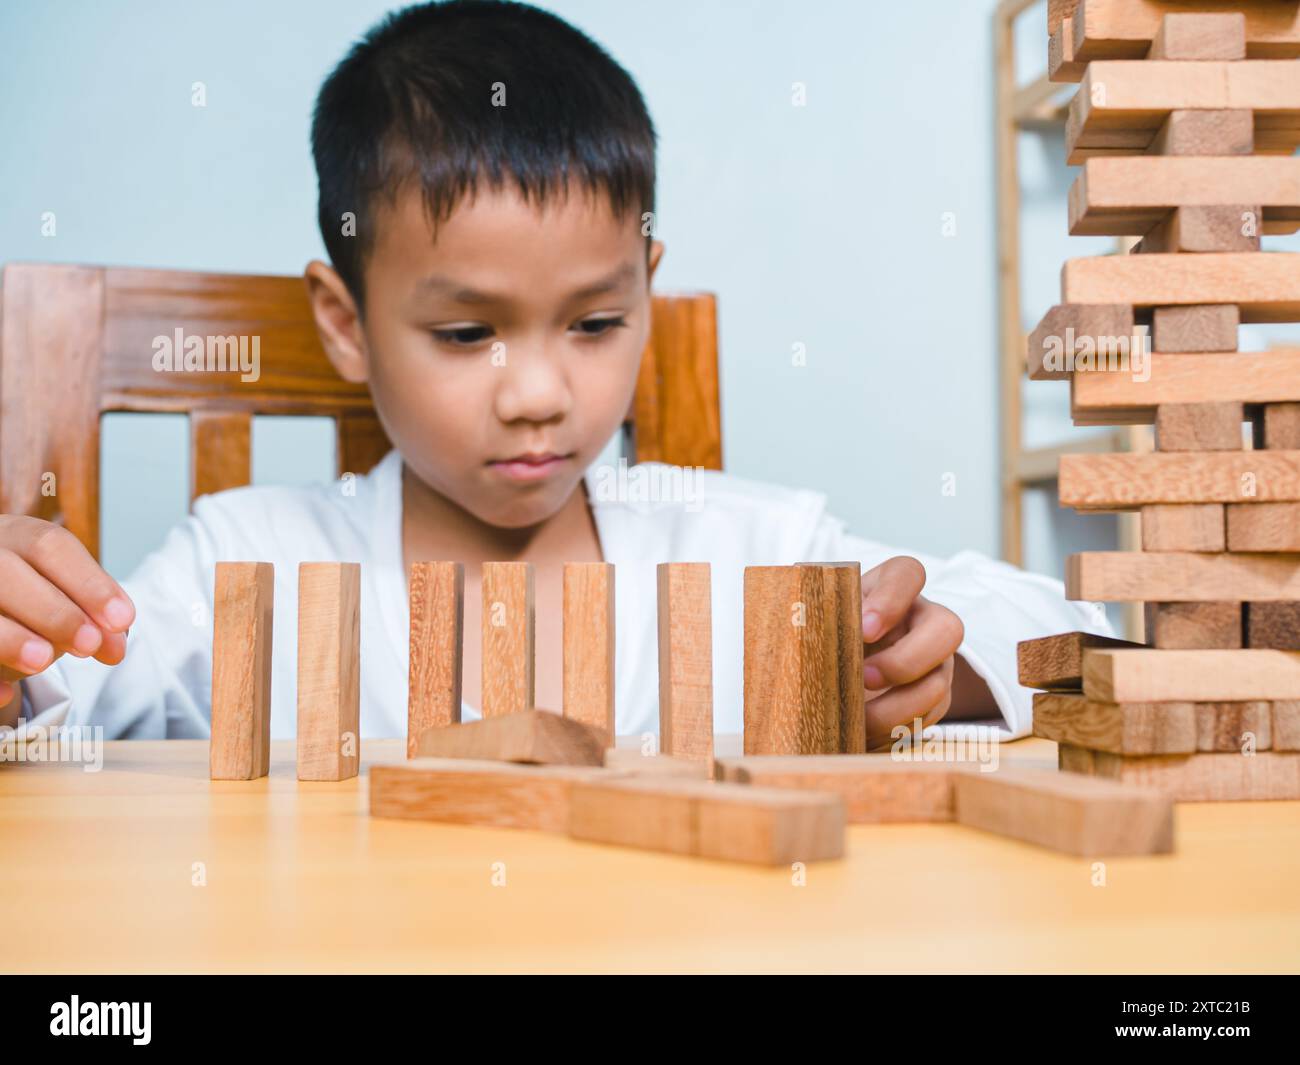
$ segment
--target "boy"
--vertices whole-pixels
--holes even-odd
[[[272,733],[294,735],[297,562],[330,559],[362,562],[362,734],[397,736],[405,732],[408,621],[405,576],[412,560],[451,559],[466,563],[465,718],[475,718],[479,695],[480,573],[486,560],[525,560],[537,564],[537,705],[559,710],[561,568],[565,561],[612,561],[617,566],[617,723],[620,734],[656,732],[655,563],[674,559],[712,562],[716,730],[741,731],[742,574],[745,565],[857,559],[863,563],[863,638],[876,645],[864,668],[870,745],[887,746],[894,726],[989,719],[1010,737],[1029,731],[1029,696],[1016,685],[1014,646],[1018,639],[1098,624],[1062,598],[1060,585],[965,551],[949,561],[910,558],[846,534],[817,495],[704,472],[700,505],[597,500],[590,466],[624,419],[649,329],[651,280],[665,250],[646,224],[654,209],[655,133],[639,92],[629,76],[593,42],[558,18],[529,6],[487,0],[414,6],[384,19],[338,66],[319,92],[312,130],[322,235],[332,261],[307,266],[307,287],[324,349],[344,379],[367,382],[394,449],[368,476],[310,488],[245,488],[204,498],[121,588],[63,531],[28,518],[0,518],[0,699],[29,722],[103,725],[110,738],[208,735],[213,573],[217,560],[264,560],[276,566]]]

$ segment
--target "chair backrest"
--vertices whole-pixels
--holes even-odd
[[[364,386],[347,383],[337,376],[319,343],[301,277],[236,275],[53,264],[8,264],[0,274],[0,513],[37,516],[64,525],[99,557],[99,415],[113,411],[187,413],[190,420],[191,497],[249,483],[253,414],[326,415],[336,420],[338,473],[367,471],[390,447]],[[652,327],[627,421],[629,460],[722,468],[715,298],[711,294],[655,295],[653,299]],[[256,337],[261,374],[256,381],[242,380],[238,370],[209,368],[208,350],[231,366],[239,366],[241,342],[247,355]],[[197,337],[202,347],[195,368],[168,373],[167,365],[184,366],[186,341]]]

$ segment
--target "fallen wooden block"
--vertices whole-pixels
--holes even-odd
[[[1097,601],[1185,602],[1190,603],[1291,600],[1300,598],[1300,568],[1291,556],[1276,554],[1218,554],[1167,552],[1080,552],[1067,559],[1066,588],[1067,598]]]
[[[613,741],[611,735],[603,729],[542,709],[531,709],[482,719],[478,721],[425,729],[419,734],[416,755],[420,757],[455,758],[541,764],[603,766],[606,747]]]
[[[1162,0],[1080,0],[1069,12],[1072,16],[1073,44],[1077,60],[1084,63],[1109,59],[1141,59],[1149,54],[1165,19],[1180,10],[1178,4]],[[1273,0],[1242,0],[1227,9],[1240,12],[1243,18],[1246,55],[1252,58],[1292,58],[1300,55],[1300,24],[1294,3],[1278,3]],[[1198,4],[1203,11],[1209,4]]]
[[[1148,54],[1150,60],[1240,60],[1246,58],[1246,30],[1245,15],[1239,11],[1224,12],[1168,13],[1163,18]]]
[[[535,619],[534,574],[532,563],[522,562],[484,562],[482,569],[482,716],[487,717],[533,708],[535,700]]]
[[[565,563],[563,573],[562,675],[564,716],[601,730],[613,737],[615,730],[615,572],[612,563]]]
[[[686,777],[697,779],[709,779],[713,773],[713,762],[692,758],[674,756],[666,754],[644,754],[640,748],[620,748],[610,747],[605,751],[603,764],[608,768],[621,770],[635,775],[648,776]]]
[[[1141,507],[1142,551],[1223,552],[1226,547],[1226,507],[1222,504],[1155,504]]]
[[[1249,649],[1233,650],[1088,650],[1084,651],[1084,693],[1095,701],[1124,703],[1135,702],[1208,701],[1229,702],[1300,699],[1300,652]]]
[[[1300,650],[1300,602],[1289,601],[1285,602],[1251,602],[1246,605],[1245,641],[1247,647],[1287,650]]]
[[[1261,503],[1257,504],[1236,504],[1226,506],[1226,548],[1233,552],[1300,552],[1300,503]]]
[[[1147,642],[1158,649],[1232,649],[1243,647],[1243,612],[1241,602],[1145,602],[1145,635]]]
[[[1296,402],[1272,403],[1263,405],[1260,426],[1261,431],[1256,446],[1269,449],[1292,450],[1300,450],[1300,403]]]
[[[1292,701],[1274,700],[1271,705],[1271,730],[1272,746],[1275,751],[1300,751],[1300,701]]]
[[[1049,690],[1080,690],[1082,685],[1082,657],[1085,648],[1138,648],[1144,645],[1118,639],[1082,632],[1070,632],[1061,634],[1021,641],[1017,645],[1018,673],[1019,684],[1026,687]]]
[[[1240,402],[1207,402],[1186,404],[1164,404],[1157,407],[1155,429],[1157,450],[1190,452],[1241,450],[1243,446],[1244,408]]]
[[[301,563],[299,569],[297,699],[297,778],[306,781],[339,781],[357,775],[360,757],[359,701],[360,689],[360,565],[355,563]]]
[[[1143,343],[1142,335],[1135,326],[1132,306],[1124,304],[1103,305],[1056,305],[1049,310],[1029,337],[1027,343],[1027,374],[1033,380],[1070,379],[1075,361],[1081,358],[1127,354]]]
[[[713,683],[711,590],[711,570],[708,563],[662,563],[657,565],[659,716],[660,747],[666,755],[701,761],[710,773],[712,769],[714,728],[712,695]]]
[[[1186,802],[1300,799],[1300,752],[1265,751],[1250,755],[1235,753],[1173,754],[1134,758],[1063,744],[1059,747],[1060,766],[1063,772],[1081,774],[1162,791],[1176,802]]]
[[[216,780],[248,780],[268,775],[269,765],[274,569],[271,563],[243,562],[218,562],[215,567],[211,707],[210,778]]]
[[[1255,122],[1253,112],[1247,109],[1205,111],[1176,109],[1171,111],[1144,151],[1150,156],[1190,157],[1251,156],[1255,149]]]
[[[413,819],[489,827],[519,828],[562,833],[568,830],[571,789],[579,782],[616,779],[622,775],[619,771],[595,767],[533,765],[456,759],[418,758],[399,763],[370,767],[370,815],[378,817]]]
[[[1168,853],[1174,850],[1174,821],[1172,803],[1166,795],[1118,784],[1110,788],[1097,788],[1104,781],[1075,778],[1070,774],[1003,767],[991,773],[960,773],[953,776],[956,817],[958,823],[1066,853],[1087,857]]]
[[[410,568],[409,589],[410,642],[409,652],[407,757],[414,757],[421,733],[426,729],[458,724],[462,719],[462,676],[464,564],[451,562],[416,562]]]
[[[575,783],[570,794],[569,836],[577,839],[699,857],[767,865],[783,865],[842,857],[844,846],[845,811],[843,802],[835,795],[663,777]]]
[[[1195,704],[1189,701],[1160,703],[1116,703],[1091,700],[1081,694],[1038,692],[1033,696],[1033,735],[1059,742],[1126,755],[1143,755],[1163,753],[1192,753],[1198,749],[1198,721]]]
[[[1153,503],[1241,503],[1252,498],[1259,502],[1300,501],[1300,451],[1245,451],[1210,453],[1101,453],[1061,456],[1059,467],[1059,504],[1080,509],[1130,509]]]

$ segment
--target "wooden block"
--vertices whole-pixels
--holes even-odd
[[[744,750],[746,754],[799,754],[838,753],[840,741],[836,616],[835,604],[826,603],[823,574],[814,566],[747,566],[744,572]]]
[[[1071,11],[1074,21],[1074,44],[1079,60],[1088,62],[1099,59],[1139,59],[1148,55],[1166,17],[1189,8],[1178,0],[1082,0]],[[1242,0],[1232,3],[1217,3],[1198,0],[1193,11],[1240,11],[1243,16],[1247,56],[1257,58],[1288,58],[1300,55],[1300,24],[1295,3],[1279,3],[1272,0]]]
[[[1254,648],[1289,650],[1300,650],[1300,602],[1291,601],[1287,602],[1250,602],[1246,607],[1246,646]]]
[[[1227,550],[1234,552],[1300,552],[1300,503],[1229,504],[1226,508],[1226,532]]]
[[[1246,39],[1245,16],[1241,11],[1206,13],[1170,13],[1165,15],[1148,54],[1150,60],[1240,60],[1246,58]]]
[[[837,647],[835,658],[838,675],[837,683],[840,731],[839,752],[846,754],[861,754],[866,752],[866,729],[864,675],[864,645],[862,623],[861,562],[835,562],[831,563],[801,563],[815,566],[821,570],[824,582],[825,601],[834,612],[833,629]]]
[[[1174,826],[1172,802],[1159,792],[1063,773],[1001,766],[996,772],[955,774],[953,778],[957,822],[1065,853],[1088,857],[1168,853],[1173,850]]]
[[[704,762],[711,772],[713,748],[711,570],[709,563],[662,563],[657,565],[657,596],[660,747],[664,754]]]
[[[1205,753],[1158,755],[1134,758],[1062,744],[1059,749],[1060,768],[1065,772],[1080,773],[1165,792],[1176,802],[1186,802],[1300,799],[1300,752],[1263,751],[1249,756],[1237,753]]]
[[[1300,652],[1249,649],[1235,650],[1088,650],[1084,652],[1084,693],[1095,701],[1110,702],[1222,701],[1227,702],[1300,698]]]
[[[1209,206],[1197,205],[1177,207],[1143,235],[1143,239],[1131,250],[1137,254],[1248,252],[1260,250],[1260,233],[1263,227],[1263,216],[1260,206],[1239,205]]]
[[[1185,110],[1177,109],[1170,112],[1144,151],[1150,156],[1190,157],[1251,156],[1255,149],[1255,132],[1254,113],[1248,109]]]
[[[1255,446],[1269,449],[1292,450],[1300,450],[1300,403],[1274,403],[1263,405],[1261,424],[1262,432]]]
[[[1194,306],[1156,308],[1153,313],[1152,340],[1155,353],[1203,353],[1232,352],[1237,350],[1240,312],[1236,305],[1192,305]]]
[[[210,779],[218,780],[249,780],[269,774],[274,567],[269,563],[241,562],[218,562],[215,569],[212,661]]]
[[[1082,687],[1082,656],[1085,648],[1138,648],[1142,645],[1123,640],[1082,632],[1071,632],[1021,641],[1017,644],[1018,678],[1022,686],[1039,689],[1077,691]]]
[[[1225,525],[1225,506],[1221,504],[1156,504],[1141,507],[1142,551],[1223,552],[1226,546]]]
[[[297,775],[299,780],[336,781],[357,776],[360,757],[359,699],[360,691],[360,565],[355,563],[302,563],[299,568],[297,700]]]
[[[1283,322],[1300,320],[1300,253],[1243,253],[1163,254],[1094,257],[1068,260],[1062,268],[1062,301],[1066,303],[1114,303],[1125,299],[1137,307],[1153,307],[1216,304],[1238,304],[1243,322]]]
[[[464,564],[452,562],[416,562],[410,568],[409,591],[410,638],[409,659],[407,757],[414,757],[421,732],[427,729],[457,724],[462,720],[462,677]]]
[[[1048,80],[1054,83],[1077,83],[1083,76],[1087,64],[1077,62],[1074,57],[1072,19],[1067,17],[1049,36],[1048,49]]]
[[[1197,750],[1204,752],[1227,751],[1242,753],[1249,747],[1255,750],[1268,750],[1271,746],[1271,704],[1267,701],[1248,701],[1244,702],[1204,702],[1195,704],[1197,731]]]
[[[1048,22],[1047,28],[1049,36],[1061,28],[1064,21],[1071,17],[1078,4],[1078,0],[1048,0],[1047,8]]]
[[[638,747],[624,748],[609,747],[604,753],[604,764],[607,768],[618,769],[634,775],[649,776],[686,777],[697,779],[710,779],[713,774],[713,763],[690,758],[672,756],[664,754],[646,754]]]
[[[837,796],[818,792],[804,792],[676,778],[631,778],[607,783],[590,782],[575,785],[571,793],[569,835],[578,839],[700,857],[767,865],[779,865],[838,858],[843,855],[845,815],[844,804]]]
[[[1231,355],[1207,354],[1153,354],[1148,359],[1149,379],[1135,379],[1132,374],[1094,371],[1076,373],[1071,384],[1072,416],[1076,424],[1151,424],[1159,404],[1200,402],[1210,397],[1220,401],[1237,401],[1256,404],[1300,396],[1300,351],[1278,351]]]
[[[1272,748],[1276,751],[1300,751],[1300,701],[1273,701],[1271,705],[1271,726]]]
[[[1231,402],[1208,402],[1191,404],[1165,404],[1158,406],[1156,416],[1156,448],[1161,451],[1230,451],[1243,449],[1243,427],[1245,420],[1243,404]]]
[[[623,775],[616,770],[591,767],[536,765],[454,759],[418,758],[401,763],[370,767],[370,816],[424,820],[490,827],[519,828],[562,833],[568,830],[571,789],[579,782],[616,779]]]
[[[1189,701],[1158,703],[1118,703],[1093,701],[1080,694],[1040,692],[1033,697],[1033,734],[1050,740],[1127,755],[1143,755],[1159,753],[1191,753],[1198,749],[1198,722],[1195,704]]]
[[[751,756],[718,760],[718,774],[722,780],[771,788],[807,789],[834,793],[844,801],[849,823],[866,824],[916,822],[950,822],[954,815],[951,776],[970,767],[959,763],[936,761],[901,761],[883,753],[856,755],[790,756]]]
[[[454,758],[540,764],[601,766],[605,764],[605,749],[612,741],[612,736],[604,729],[542,709],[530,709],[483,719],[479,721],[425,729],[418,738],[416,755],[420,757]]]
[[[1239,602],[1249,600],[1273,601],[1300,599],[1300,568],[1292,556],[1276,554],[1224,554],[1169,552],[1080,552],[1067,559],[1066,590],[1067,598],[1094,601],[1181,603]]]
[[[1239,503],[1251,499],[1261,502],[1300,501],[1300,451],[1249,451],[1209,453],[1103,453],[1061,456],[1059,467],[1059,498],[1061,505],[1084,509],[1130,509],[1152,503]]]
[[[1145,607],[1145,632],[1147,641],[1155,647],[1163,649],[1233,649],[1242,647],[1242,605],[1238,602],[1146,602]]]
[[[534,571],[531,562],[484,562],[482,569],[482,716],[487,717],[533,708],[535,700],[535,618]]]
[[[1069,379],[1075,360],[1086,357],[1127,353],[1138,343],[1132,307],[1124,304],[1104,305],[1056,305],[1050,309],[1030,336],[1027,343],[1027,374],[1032,380]]]
[[[563,573],[563,715],[599,729],[613,738],[615,732],[615,572],[612,563],[565,563]]]

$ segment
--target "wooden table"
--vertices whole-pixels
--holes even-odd
[[[107,743],[101,773],[73,764],[0,764],[0,887],[10,912],[0,943],[0,969],[8,972],[745,971],[1294,972],[1300,969],[1300,802],[1188,804],[1177,807],[1177,855],[1106,861],[1104,886],[1095,886],[1092,863],[953,825],[850,826],[846,859],[809,865],[806,886],[793,886],[791,873],[582,843],[538,833],[373,819],[367,813],[367,776],[339,783],[298,783],[291,742],[274,744],[271,777],[251,782],[209,782],[206,741]],[[1056,744],[1034,738],[1003,746],[1004,760],[1054,765]],[[400,759],[402,741],[364,741],[363,764]]]

